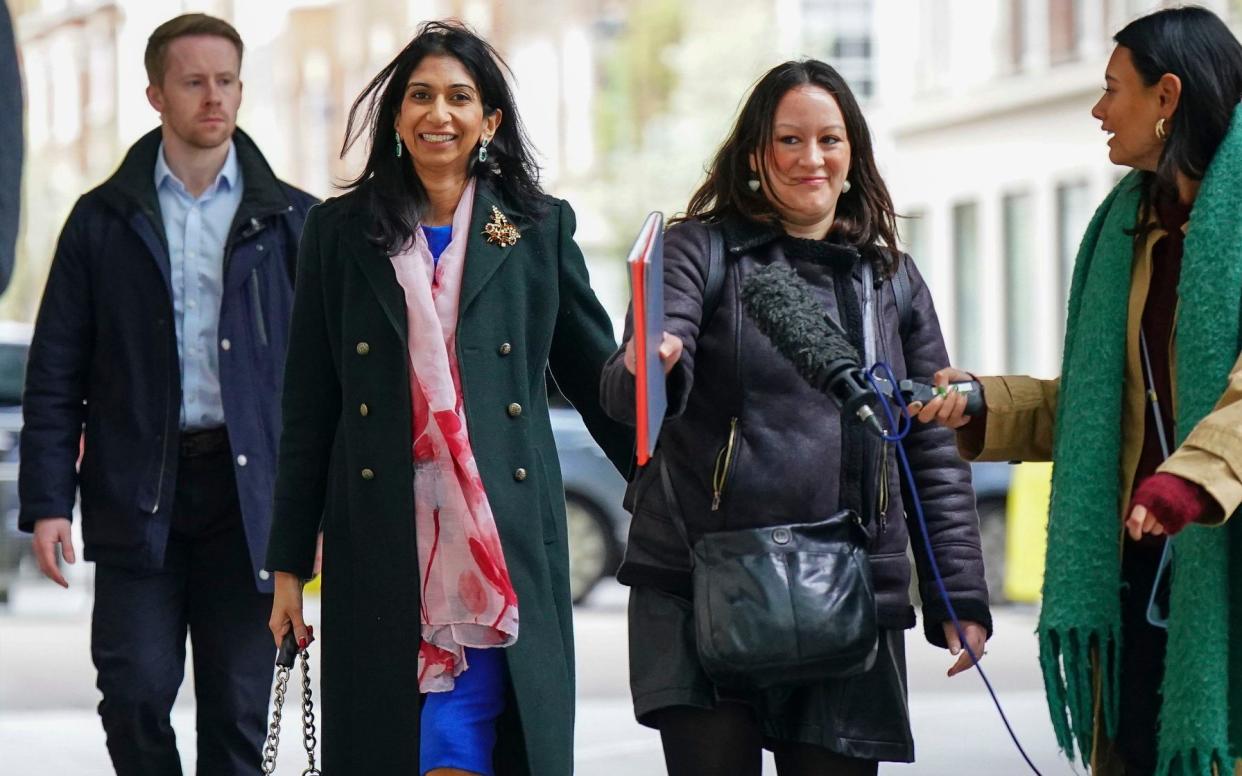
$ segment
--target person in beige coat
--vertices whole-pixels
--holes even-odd
[[[965,394],[951,392],[910,410],[921,420],[957,429],[959,452],[969,460],[1055,462],[1040,640],[1043,671],[1058,742],[1072,756],[1075,744],[1096,774],[1232,773],[1230,753],[1238,750],[1240,704],[1230,672],[1241,605],[1231,605],[1230,559],[1242,551],[1242,533],[1187,526],[1219,526],[1242,505],[1242,360],[1238,359],[1242,251],[1237,213],[1242,204],[1242,47],[1217,16],[1198,8],[1179,8],[1144,16],[1121,31],[1106,71],[1105,91],[1091,113],[1109,135],[1109,160],[1134,169],[1099,207],[1078,254],[1070,300],[1062,378],[1046,380],[1027,376],[979,376],[987,409],[976,417],[965,417]],[[934,377],[940,387],[973,378],[967,372],[947,367]]]

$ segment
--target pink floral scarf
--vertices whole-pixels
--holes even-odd
[[[452,240],[435,264],[421,229],[416,230],[414,242],[391,259],[406,301],[412,406],[415,520],[421,584],[421,641],[418,659],[419,691],[440,692],[452,690],[456,676],[468,668],[463,647],[506,647],[517,641],[518,609],[496,526],[470,444],[456,358],[456,332],[461,284],[475,189],[473,179],[464,191],[453,218]]]

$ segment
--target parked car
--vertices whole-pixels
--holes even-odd
[[[31,332],[31,326],[24,324],[0,322],[0,604],[6,603],[24,558],[32,556],[30,536],[19,531],[17,526],[19,506],[17,484],[20,433],[22,421],[21,400]]]
[[[985,570],[985,580],[989,592],[990,602],[994,605],[1009,601],[1005,593],[1006,560],[1008,523],[1008,495],[1014,467],[1004,462],[976,462],[971,464],[973,484],[980,525],[980,537]],[[922,599],[918,577],[912,573],[909,588],[910,599],[918,606]],[[911,542],[921,544],[923,539],[911,531]],[[908,554],[913,562],[913,543]],[[912,510],[911,505],[906,504],[907,510]],[[911,511],[910,520],[915,520]]]
[[[1003,462],[972,463],[972,476],[980,524],[980,532],[985,568],[985,577],[992,605],[1007,601],[1005,593],[1007,514],[1007,502],[1014,469],[1013,465]]]

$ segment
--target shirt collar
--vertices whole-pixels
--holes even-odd
[[[235,144],[230,139],[227,156],[213,186],[209,191],[213,193],[223,190],[232,190],[237,184],[240,173],[240,166],[237,156]],[[154,180],[157,191],[164,185],[165,181],[171,181],[180,191],[185,192],[185,186],[171,169],[166,160],[164,144],[161,140],[156,159]]]

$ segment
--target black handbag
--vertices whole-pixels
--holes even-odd
[[[690,549],[696,648],[702,667],[712,681],[722,686],[760,689],[860,674],[873,667],[878,647],[878,625],[869,557],[865,548],[868,538],[860,517],[851,510],[843,510],[820,522],[709,532],[691,543],[664,461],[659,460],[660,477],[679,532]]]

